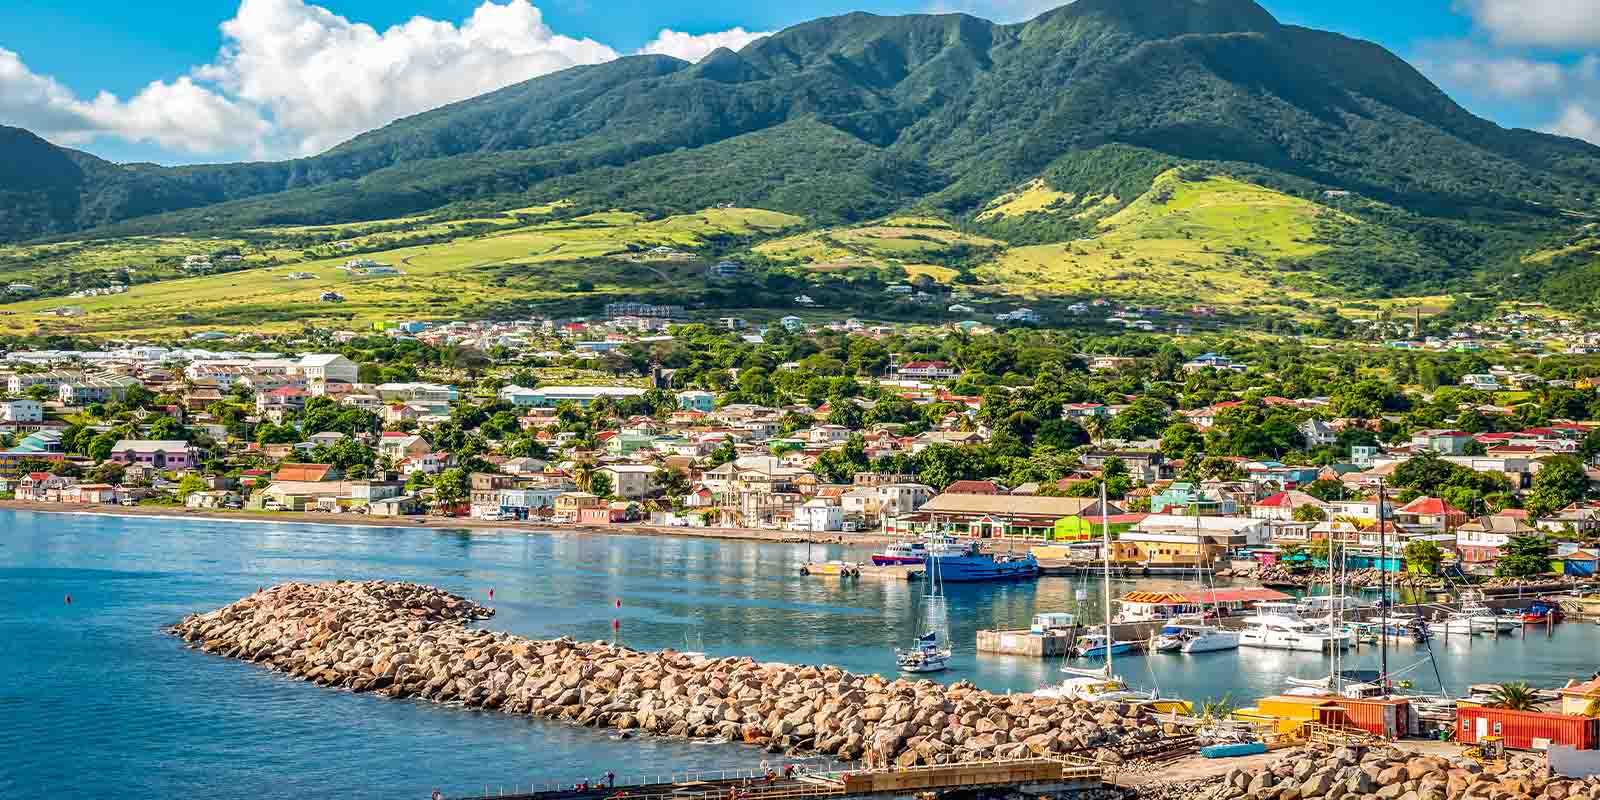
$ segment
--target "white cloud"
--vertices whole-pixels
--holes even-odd
[[[1563,111],[1560,117],[1548,128],[1549,132],[1581,139],[1600,145],[1600,117],[1576,104],[1569,104]]]
[[[739,51],[752,42],[771,35],[771,32],[748,32],[740,26],[726,31],[694,35],[666,29],[661,30],[657,37],[642,47],[639,52],[645,54],[667,55],[691,62],[698,62],[715,50],[724,47],[734,51]]]
[[[1478,27],[1490,34],[1498,43],[1550,47],[1580,47],[1600,44],[1600,0],[1457,0],[1454,8],[1471,16]]]
[[[157,81],[149,84],[126,101],[104,91],[86,102],[51,78],[33,73],[15,52],[0,48],[0,122],[24,127],[48,139],[70,145],[84,145],[103,135],[134,142],[156,144],[166,148],[197,154],[220,153],[268,133],[270,125],[251,110],[215,94],[185,76],[169,83]]]
[[[419,17],[381,31],[302,0],[242,0],[233,16],[221,24],[222,46],[214,61],[174,80],[152,82],[126,101],[104,92],[87,101],[52,78],[31,72],[17,54],[0,48],[0,123],[18,125],[62,144],[85,145],[105,137],[159,145],[174,153],[202,155],[222,153],[269,157],[312,154],[395,120],[569,67],[615,60],[620,53],[602,42],[562,35],[545,23],[542,12],[527,0],[484,0],[466,20],[456,23]],[[718,47],[739,48],[767,34],[735,29],[692,36],[666,29],[640,51],[698,60]]]
[[[301,155],[319,152],[359,133],[407,116],[564,68],[614,59],[618,53],[602,43],[558,35],[543,22],[541,11],[525,0],[483,4],[461,25],[418,17],[381,32],[300,0],[243,0],[235,17],[221,24],[226,43],[216,63],[196,70],[196,75],[267,113]]]

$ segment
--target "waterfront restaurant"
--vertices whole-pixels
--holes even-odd
[[[1261,602],[1279,602],[1293,599],[1290,595],[1262,587],[1242,587],[1163,592],[1137,591],[1125,594],[1117,601],[1121,608],[1116,620],[1123,622],[1166,620],[1179,616],[1207,614],[1215,612],[1223,616],[1241,615]]]
[[[1072,517],[1099,518],[1101,511],[1099,499],[1037,496],[962,494],[945,493],[933,498],[915,511],[886,518],[883,529],[886,535],[911,538],[931,534],[937,534],[976,539],[1016,539],[1042,542],[1054,540],[1058,522]],[[1114,506],[1107,506],[1111,515],[1120,515],[1122,510]]]

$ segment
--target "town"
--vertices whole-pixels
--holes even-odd
[[[787,317],[765,327],[725,318],[714,325],[683,322],[674,308],[619,302],[602,321],[394,322],[368,332],[307,330],[302,337],[219,336],[163,345],[127,342],[112,349],[14,349],[7,353],[0,413],[0,487],[11,502],[266,513],[458,519],[536,525],[907,539],[934,534],[1004,542],[1079,562],[1099,558],[1102,526],[1114,532],[1113,562],[1154,573],[1214,568],[1244,558],[1262,575],[1312,563],[1337,546],[1359,567],[1400,559],[1417,572],[1593,575],[1600,504],[1590,499],[1600,478],[1600,371],[1577,335],[1557,353],[1528,351],[1568,327],[1519,313],[1422,341],[1331,348],[1233,338],[1085,337],[1034,329],[912,328]]]

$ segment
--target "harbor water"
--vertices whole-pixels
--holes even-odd
[[[291,580],[390,579],[432,583],[497,608],[491,627],[533,637],[613,638],[638,648],[674,648],[792,663],[829,663],[857,671],[893,673],[893,647],[911,645],[921,612],[920,583],[796,576],[807,560],[866,557],[863,549],[652,536],[498,533],[48,514],[0,511],[0,637],[8,651],[0,676],[0,790],[90,798],[204,793],[211,798],[255,798],[265,791],[291,795],[388,798],[492,792],[594,778],[609,770],[624,776],[759,765],[773,757],[743,746],[634,739],[537,720],[322,689],[243,663],[189,651],[161,630],[190,612],[212,610],[264,586]],[[1004,584],[950,584],[946,588],[956,663],[939,681],[968,679],[989,690],[1028,691],[1059,678],[1062,662],[975,654],[977,629],[1026,627],[1034,613],[1064,610],[1099,619],[1101,591],[1097,581],[1044,578]],[[1600,626],[1567,624],[1517,637],[1435,640],[1436,662],[1448,688],[1513,679],[1551,686],[1600,668]],[[1195,700],[1229,697],[1241,703],[1284,689],[1284,677],[1325,675],[1329,662],[1319,654],[1242,650],[1237,652],[1119,657],[1118,672],[1131,683]],[[1436,686],[1424,649],[1397,642],[1389,663],[1424,692]],[[1183,586],[1181,580],[1114,581],[1112,591]],[[1347,669],[1376,664],[1376,648],[1366,647],[1346,660]]]

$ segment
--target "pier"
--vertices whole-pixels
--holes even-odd
[[[1032,795],[1066,796],[1101,789],[1114,780],[1103,767],[1089,763],[1077,764],[1052,757],[989,760],[913,767],[796,773],[786,777],[779,773],[750,770],[684,774],[640,778],[631,783],[578,785],[534,791],[491,792],[487,786],[484,794],[455,800],[796,800],[803,798],[910,797],[944,793],[1022,792]]]

